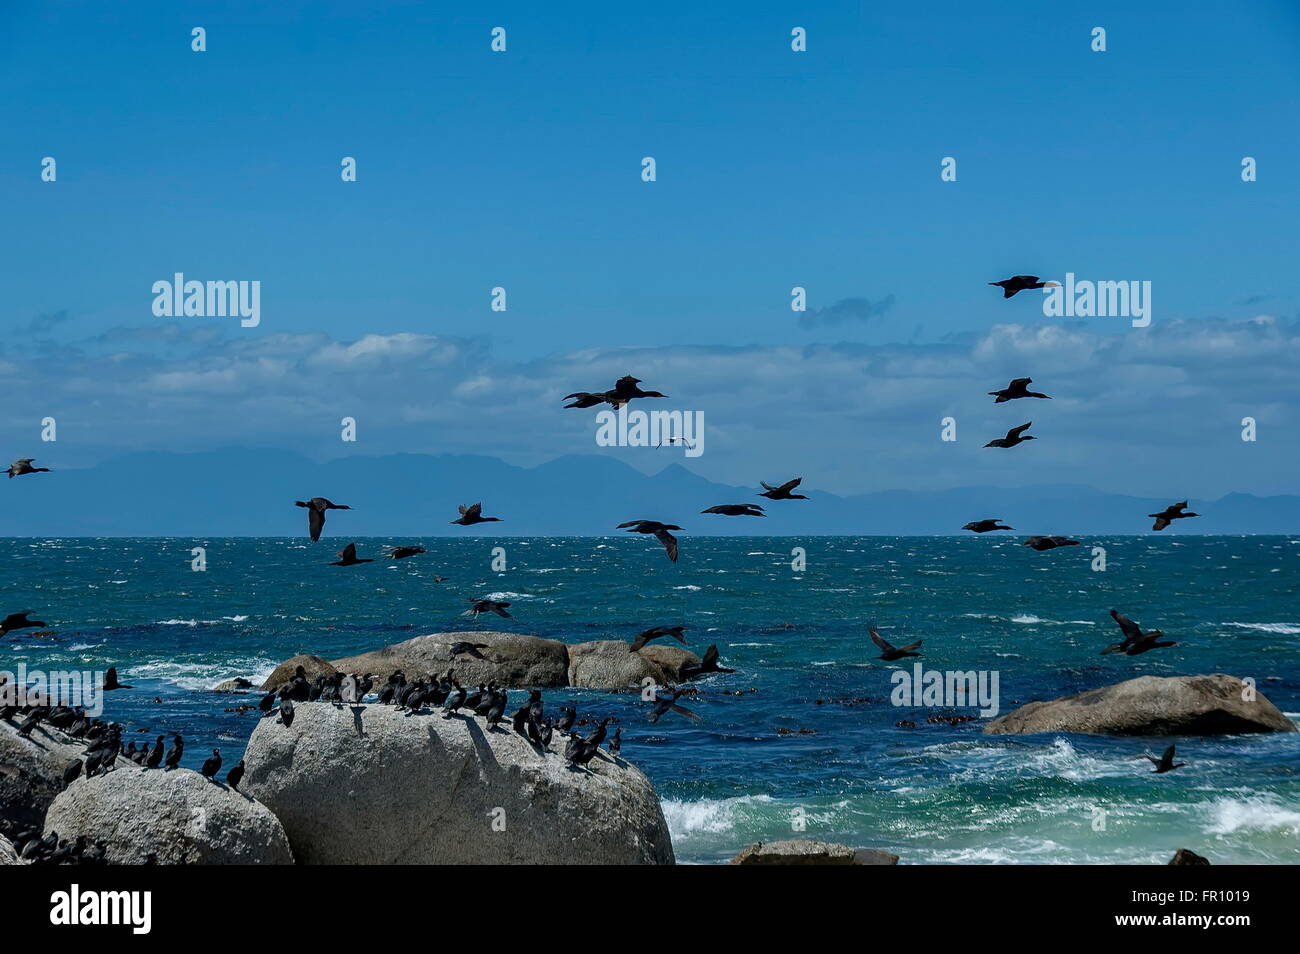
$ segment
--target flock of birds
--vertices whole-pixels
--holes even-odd
[[[507,689],[490,680],[469,691],[457,680],[454,668],[410,680],[398,669],[378,688],[371,673],[338,673],[309,680],[302,665],[288,682],[262,696],[258,709],[287,727],[294,721],[294,702],[315,701],[358,706],[374,691],[376,702],[414,715],[440,708],[443,718],[484,719],[489,732],[499,732],[511,705]],[[176,770],[185,750],[181,734],[159,735],[152,744],[122,743],[122,725],[87,716],[81,707],[43,705],[38,701],[0,706],[0,721],[11,723],[21,715],[16,734],[27,738],[41,722],[87,744],[84,757],[67,766],[63,783],[112,771],[119,757],[146,769]],[[529,689],[527,700],[508,717],[514,731],[539,748],[548,747],[556,732],[567,739],[563,757],[575,770],[586,766],[604,746],[613,759],[621,757],[622,727],[607,734],[612,718],[599,719],[588,735],[579,734],[576,708],[560,707],[557,717],[546,713],[540,690]],[[7,824],[0,831],[8,836],[23,859],[33,863],[105,863],[105,845],[80,837],[72,841]],[[607,404],[619,409],[638,399],[666,398],[661,392],[641,389],[641,380],[627,374],[609,390],[566,394],[564,408],[589,408]],[[1178,645],[1158,630],[1147,631],[1115,609],[1109,611],[1124,637],[1101,652],[1134,656],[1156,649]],[[648,518],[618,523],[617,530],[654,536],[674,563],[679,557],[678,525]],[[308,511],[308,538],[319,542],[329,511],[353,509],[320,496],[294,502]],[[683,691],[655,692],[645,718],[652,723],[671,712],[699,722],[701,716],[677,702]],[[988,392],[996,405],[1023,399],[1051,400],[1049,395],[1029,389],[1032,377],[1012,379],[1005,388]],[[920,656],[921,640],[897,647],[883,639],[873,624],[868,634],[885,662]],[[770,501],[808,500],[808,496],[794,492],[803,481],[799,476],[776,485],[761,481],[759,495]],[[629,652],[638,652],[655,639],[667,636],[685,644],[684,625],[663,625],[639,633],[629,645]],[[1154,531],[1164,530],[1177,520],[1199,516],[1183,500],[1151,515]],[[684,680],[714,672],[735,672],[720,665],[717,647],[711,644],[700,662],[682,668]],[[765,517],[764,506],[751,503],[713,505],[700,513],[732,517]],[[1035,276],[1017,276],[989,284],[1001,287],[1006,299],[1023,290],[1056,286]],[[1027,421],[984,445],[1008,450],[1037,437],[1025,433],[1033,424]],[[458,506],[459,517],[448,522],[465,527],[502,520],[482,513],[482,503]],[[47,627],[28,612],[10,614],[0,621],[0,638],[19,629]],[[466,617],[492,613],[510,619],[510,602],[471,598]],[[1023,544],[1037,551],[1080,545],[1078,540],[1052,535],[1029,537]],[[996,517],[967,522],[962,528],[977,534],[1015,529]],[[463,655],[481,659],[488,644],[465,640],[451,646],[450,659]],[[32,466],[35,458],[19,458],[8,469],[9,478],[50,472],[50,468]],[[352,566],[376,561],[358,556],[355,543],[346,544],[331,565]],[[1187,764],[1174,762],[1175,747],[1171,744],[1159,759],[1147,755],[1159,775]],[[386,559],[401,560],[427,553],[420,545],[389,546]],[[223,761],[216,747],[199,772],[216,784]],[[225,774],[225,785],[237,792],[246,768],[242,759]],[[133,688],[118,681],[115,667],[107,669],[103,691]]]

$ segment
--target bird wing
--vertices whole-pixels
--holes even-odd
[[[671,561],[676,562],[678,558],[678,541],[671,533],[666,530],[660,530],[655,533],[656,538],[663,544]]]
[[[1023,432],[1032,426],[1032,421],[1011,429],[1007,433],[1007,439],[1013,439],[1019,437]]]
[[[681,643],[685,645],[687,642],[680,628],[676,628],[668,631],[668,634]]]
[[[22,467],[22,466],[31,464],[35,459],[33,458],[23,458],[15,461],[14,466]]]
[[[355,544],[350,543],[336,553],[342,560],[350,560],[355,558],[356,552]]]
[[[1142,636],[1140,626],[1125,615],[1113,609],[1109,613],[1119,626],[1126,637],[1126,641],[1138,640]]]
[[[702,722],[702,717],[698,714],[687,708],[678,704],[674,703],[667,707],[672,711],[684,716],[696,722]]]
[[[1158,767],[1162,764],[1160,759],[1149,755],[1143,756],[1148,759],[1152,764]]]
[[[901,651],[912,651],[918,649],[922,644],[923,640],[918,640],[911,644],[906,645],[900,648]]]
[[[715,505],[700,512],[705,514],[712,513],[721,514],[725,512],[723,505]]]
[[[1184,500],[1184,501],[1173,504],[1171,509],[1176,510],[1184,510],[1189,506],[1188,501]]]
[[[1172,763],[1175,753],[1175,745],[1170,745],[1163,754],[1161,761],[1167,763]]]
[[[467,517],[477,517],[481,515],[482,504],[480,502],[472,505],[467,508],[461,508],[461,512]]]
[[[492,606],[492,610],[502,617],[508,618],[512,618],[505,608],[509,606],[509,603],[497,603]]]
[[[1026,275],[1022,276],[1014,276],[1013,280],[1019,281],[1028,284],[1036,284],[1039,280],[1039,276]]]
[[[1170,525],[1170,521],[1166,518],[1162,516],[1157,516],[1153,525],[1153,530],[1159,531],[1164,529]]]
[[[1025,377],[1027,378],[1019,378],[1011,380],[1008,386],[1008,390],[1013,390],[1022,389],[1032,382],[1031,378]]]
[[[309,533],[310,539],[314,542],[319,540],[325,520],[325,515],[324,511],[313,507],[309,507]]]
[[[626,528],[637,526],[645,522],[641,520],[634,520],[618,524],[617,528],[621,529]]]
[[[760,480],[760,484],[765,490],[770,491],[778,491],[779,487],[775,487],[765,482]]]
[[[882,638],[873,626],[869,630],[870,637],[874,644],[883,651],[892,651],[896,648]]]
[[[802,479],[801,477],[797,477],[780,486],[779,490],[787,492],[797,487],[801,484]]]
[[[643,648],[649,641],[652,638],[648,632],[638,635],[629,646],[629,652],[636,652]]]

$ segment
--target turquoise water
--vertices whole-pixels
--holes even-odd
[[[926,668],[998,672],[1001,709],[1136,677],[1221,672],[1255,679],[1262,692],[1293,718],[1300,716],[1300,538],[1145,536],[1090,539],[1087,546],[1040,553],[991,536],[960,538],[682,538],[682,561],[671,565],[653,540],[640,538],[357,539],[363,557],[393,543],[421,543],[430,553],[404,561],[347,568],[327,566],[342,539],[313,545],[299,539],[7,539],[0,577],[0,604],[6,612],[31,608],[54,635],[12,634],[0,643],[0,667],[101,668],[113,663],[136,690],[110,694],[106,714],[143,736],[180,730],[195,768],[213,745],[233,764],[253,726],[253,716],[222,711],[241,699],[203,691],[234,675],[261,679],[280,661],[301,651],[336,657],[430,632],[474,629],[460,614],[468,597],[509,599],[517,618],[484,625],[570,641],[629,637],[650,624],[684,621],[693,650],[715,643],[736,674],[707,677],[689,704],[705,718],[699,725],[672,716],[649,726],[637,696],[577,690],[546,692],[547,705],[574,699],[583,716],[616,715],[624,726],[624,753],[655,781],[682,862],[721,862],[752,841],[806,836],[890,849],[914,863],[1163,863],[1180,846],[1222,863],[1300,862],[1300,734],[1176,740],[1186,769],[1156,777],[1142,755],[1163,748],[1163,741],[1075,736],[987,737],[979,720],[953,725],[925,721],[935,714],[969,714],[974,710],[891,705],[891,671],[866,636],[871,621],[896,645],[921,638]],[[1180,643],[1135,658],[1097,655],[1119,633],[1106,612],[1113,606]],[[207,548],[207,571],[190,570],[193,546]],[[507,571],[491,572],[492,548],[504,547]],[[1092,571],[1094,544],[1106,548],[1106,570]],[[806,570],[791,569],[793,548],[806,550]]]

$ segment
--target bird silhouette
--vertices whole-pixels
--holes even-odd
[[[802,478],[797,477],[776,487],[760,480],[760,484],[765,490],[757,495],[774,500],[809,499],[806,495],[790,493],[801,484]]]
[[[1001,390],[987,393],[996,397],[995,404],[1017,399],[1027,398],[1050,399],[1048,395],[1042,393],[1028,391],[1026,386],[1032,382],[1032,378],[1022,378],[1012,379],[1007,387]]]
[[[31,465],[35,458],[23,458],[15,461],[7,470],[10,479],[23,475],[44,472],[50,472],[50,468],[34,468]]]
[[[1059,287],[1059,283],[1053,281],[1041,282],[1037,276],[1019,275],[1004,280],[988,283],[989,285],[1002,287],[1004,298],[1011,298],[1020,291],[1030,289],[1040,289],[1046,287]]]
[[[683,530],[679,526],[648,520],[634,520],[619,524],[617,528],[636,533],[653,534],[665,548],[671,562],[677,562],[679,549],[677,539],[668,531],[675,530]]]
[[[1153,531],[1161,531],[1168,527],[1174,520],[1201,516],[1193,512],[1185,512],[1189,502],[1185,500],[1169,506],[1159,513],[1148,514],[1149,517],[1156,518],[1153,527]]]
[[[457,519],[449,523],[466,526],[486,522],[500,522],[501,518],[491,517],[485,517],[481,515],[482,506],[481,502],[469,506],[461,505],[457,508],[461,516]]]
[[[1012,448],[1025,441],[1037,439],[1032,435],[1022,436],[1024,431],[1033,425],[1031,421],[1007,431],[1006,437],[991,440],[984,447]]]
[[[914,651],[922,645],[922,639],[902,647],[895,647],[880,636],[877,629],[873,626],[868,629],[870,637],[873,642],[882,652],[879,658],[886,661],[893,661],[906,657],[915,657],[923,655]]]
[[[308,501],[295,501],[295,506],[309,509],[309,538],[314,542],[318,541],[325,523],[326,511],[333,509],[344,510],[353,509],[347,505],[337,505],[324,497],[313,497]]]

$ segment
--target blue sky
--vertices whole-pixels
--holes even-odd
[[[305,449],[322,456],[400,450],[473,450],[523,461],[594,449],[586,421],[553,412],[552,395],[601,387],[626,370],[718,420],[717,450],[691,466],[716,479],[747,479],[762,453],[811,457],[837,491],[879,489],[883,476],[860,457],[844,461],[845,441],[886,442],[897,451],[891,486],[968,482],[930,447],[938,413],[969,414],[983,441],[1010,423],[981,404],[956,406],[1018,374],[1072,376],[1072,449],[1093,459],[1116,437],[1134,455],[1153,432],[1169,442],[1168,476],[1194,475],[1209,490],[1286,490],[1297,454],[1266,438],[1248,472],[1221,457],[1194,468],[1197,426],[1222,411],[1226,433],[1240,403],[1279,429],[1294,421],[1296,394],[1285,372],[1297,339],[1295,210],[1300,193],[1300,8],[1290,3],[937,3],[902,11],[865,3],[608,6],[385,4],[379,14],[354,3],[136,3],[0,5],[0,193],[5,211],[2,380],[24,374],[43,386],[0,412],[0,439],[32,456],[30,418],[51,404],[66,424],[57,454],[75,466],[125,447],[195,448],[195,439]],[[1157,328],[1045,319],[1035,292],[1005,302],[985,282],[1021,272],[1060,275],[1152,281]],[[149,286],[179,270],[191,278],[261,280],[262,325],[246,330],[226,319],[155,319]],[[890,303],[865,319],[801,323],[788,306],[791,286],[806,286],[813,309],[851,298]],[[366,406],[368,442],[342,449],[333,437],[338,409]],[[1084,465],[1064,451],[1027,480],[1056,478]],[[742,401],[746,367],[784,390]],[[1132,363],[1107,392],[1090,392],[1112,360]],[[491,27],[507,28],[509,52],[489,52]],[[808,29],[808,53],[790,52],[791,27]],[[357,158],[359,182],[340,182],[341,157]],[[1241,157],[1258,159],[1259,182],[1240,181]],[[886,397],[871,369],[889,368],[898,389]],[[58,159],[58,182],[40,182],[41,157]],[[941,157],[957,158],[958,182],[939,181]],[[509,311],[488,309],[494,285],[507,287]],[[206,27],[208,52],[190,51],[191,27]],[[659,181],[641,182],[640,159],[655,156]],[[1092,27],[1107,28],[1108,51],[1090,51]],[[807,413],[757,410],[775,396]],[[1097,472],[1099,487],[1125,479],[1117,469]],[[1167,377],[1149,372],[1156,340]],[[441,395],[440,408],[421,407],[417,394]]]

